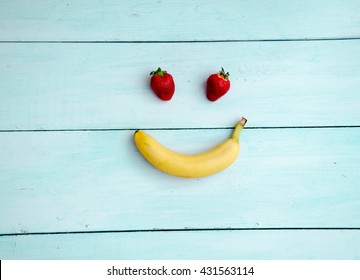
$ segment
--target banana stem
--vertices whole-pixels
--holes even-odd
[[[234,140],[239,141],[240,134],[245,125],[247,121],[247,119],[243,117],[242,118],[239,122],[238,121],[235,127],[233,132],[232,137]]]

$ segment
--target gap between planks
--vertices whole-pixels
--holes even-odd
[[[0,133],[17,132],[72,132],[95,131],[93,132],[100,131],[121,131],[144,130],[227,130],[235,128],[233,127],[179,127],[171,128],[166,128],[100,128],[66,129],[10,129],[0,130]],[[259,130],[264,129],[306,129],[319,129],[350,128],[360,128],[360,125],[347,125],[343,126],[284,126],[262,127],[244,127],[244,129],[252,130],[259,129]]]
[[[266,227],[264,228],[190,228],[168,229],[155,229],[121,230],[105,230],[83,231],[70,231],[48,232],[26,232],[10,233],[6,233],[0,234],[0,237],[10,236],[37,235],[54,235],[77,234],[101,234],[124,233],[133,233],[142,232],[140,233],[149,232],[183,232],[212,231],[302,231],[306,230],[319,231],[323,231],[328,230],[332,231],[347,230],[359,230],[360,232],[360,227],[285,227],[281,228],[271,227]]]
[[[360,37],[347,37],[333,38],[329,37],[327,38],[300,38],[278,39],[240,39],[218,40],[162,40],[151,40],[147,41],[133,40],[6,40],[0,41],[0,43],[14,43],[35,44],[39,43],[40,44],[44,43],[45,44],[79,44],[83,43],[90,44],[163,44],[170,43],[168,44],[177,43],[229,43],[266,42],[282,42],[311,41],[309,42],[318,41],[333,41],[356,40],[360,40]]]

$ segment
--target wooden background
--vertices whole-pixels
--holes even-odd
[[[360,259],[360,2],[356,0],[280,1],[253,0],[233,1],[147,1],[89,0],[47,1],[43,0],[15,1],[0,0],[0,259]],[[187,179],[172,177],[153,168],[138,153],[133,143],[133,131],[144,128],[166,145],[182,152],[195,152],[207,149],[230,135],[232,127],[243,115],[249,121],[241,137],[242,150],[237,161],[223,172],[203,179]],[[175,97],[167,103],[156,98],[149,88],[149,73],[159,66],[173,74],[176,85]],[[230,72],[232,85],[229,93],[215,103],[207,101],[204,89],[207,76],[222,67]]]

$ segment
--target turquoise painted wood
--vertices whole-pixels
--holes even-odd
[[[236,163],[223,172],[210,177],[195,179],[178,178],[162,173],[146,162],[138,152],[132,140],[133,131],[2,133],[0,137],[0,186],[0,211],[2,215],[0,233],[18,233],[70,231],[165,229],[204,228],[308,227],[360,227],[359,197],[360,167],[360,128],[342,129],[290,129],[244,130],[241,138],[242,150]],[[187,130],[173,131],[149,131],[165,145],[181,152],[198,152],[208,148],[230,136],[230,130]]]
[[[226,231],[168,232],[83,234],[50,235],[32,236],[9,236],[0,238],[0,246],[3,250],[3,258],[10,259],[97,259],[143,260],[160,259],[203,260],[222,259],[226,260],[237,259],[242,260],[255,259],[275,259],[280,260],[293,259],[300,260],[304,259],[339,260],[360,259],[359,231],[318,231],[314,230],[288,231],[270,231]]]
[[[0,1],[0,259],[360,259],[360,98],[360,1],[227,1],[221,4],[217,1],[79,1]],[[144,128],[168,146],[183,152],[195,152],[208,148],[230,135],[232,126],[243,115],[249,120],[241,139],[242,150],[237,162],[221,173],[203,179],[182,179],[163,174],[148,164],[138,153],[132,141],[134,129]],[[175,98],[169,103],[160,102],[149,90],[149,72],[160,66],[174,74],[176,84]],[[205,98],[204,87],[207,76],[221,67],[231,72],[231,92],[216,103],[211,103]]]
[[[0,129],[78,129],[119,128],[230,127],[243,115],[249,119],[248,127],[331,125],[360,125],[360,78],[360,43],[356,41],[218,43],[212,44],[49,44],[0,44],[0,54],[2,58],[0,73],[1,80]],[[161,65],[173,74],[176,85],[176,93],[170,102],[164,103],[155,96],[149,87],[150,71]],[[216,103],[209,102],[205,95],[205,82],[209,74],[218,71],[222,66],[231,73],[232,90]]]
[[[205,1],[201,0],[191,1],[174,0],[170,1],[158,0],[145,1],[91,0],[54,1],[38,0],[27,1],[17,0],[1,0],[0,19],[0,40],[16,40],[20,41],[29,40],[120,40],[141,41],[156,40],[160,41],[199,40],[246,40],[310,38],[338,38],[359,36],[360,14],[360,5],[358,0],[328,0],[278,1],[257,0],[253,1],[225,1],[221,2],[213,0]]]

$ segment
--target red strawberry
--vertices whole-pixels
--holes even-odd
[[[159,67],[156,71],[153,71],[149,74],[152,75],[150,82],[150,85],[152,89],[159,98],[164,101],[169,101],[172,97],[174,93],[175,89],[175,84],[172,75],[163,70]]]
[[[230,88],[230,81],[228,78],[230,74],[229,73],[229,72],[225,73],[225,69],[221,68],[220,72],[215,74],[210,75],[208,79],[207,78],[206,89],[207,98],[211,101],[215,101],[227,93]]]

